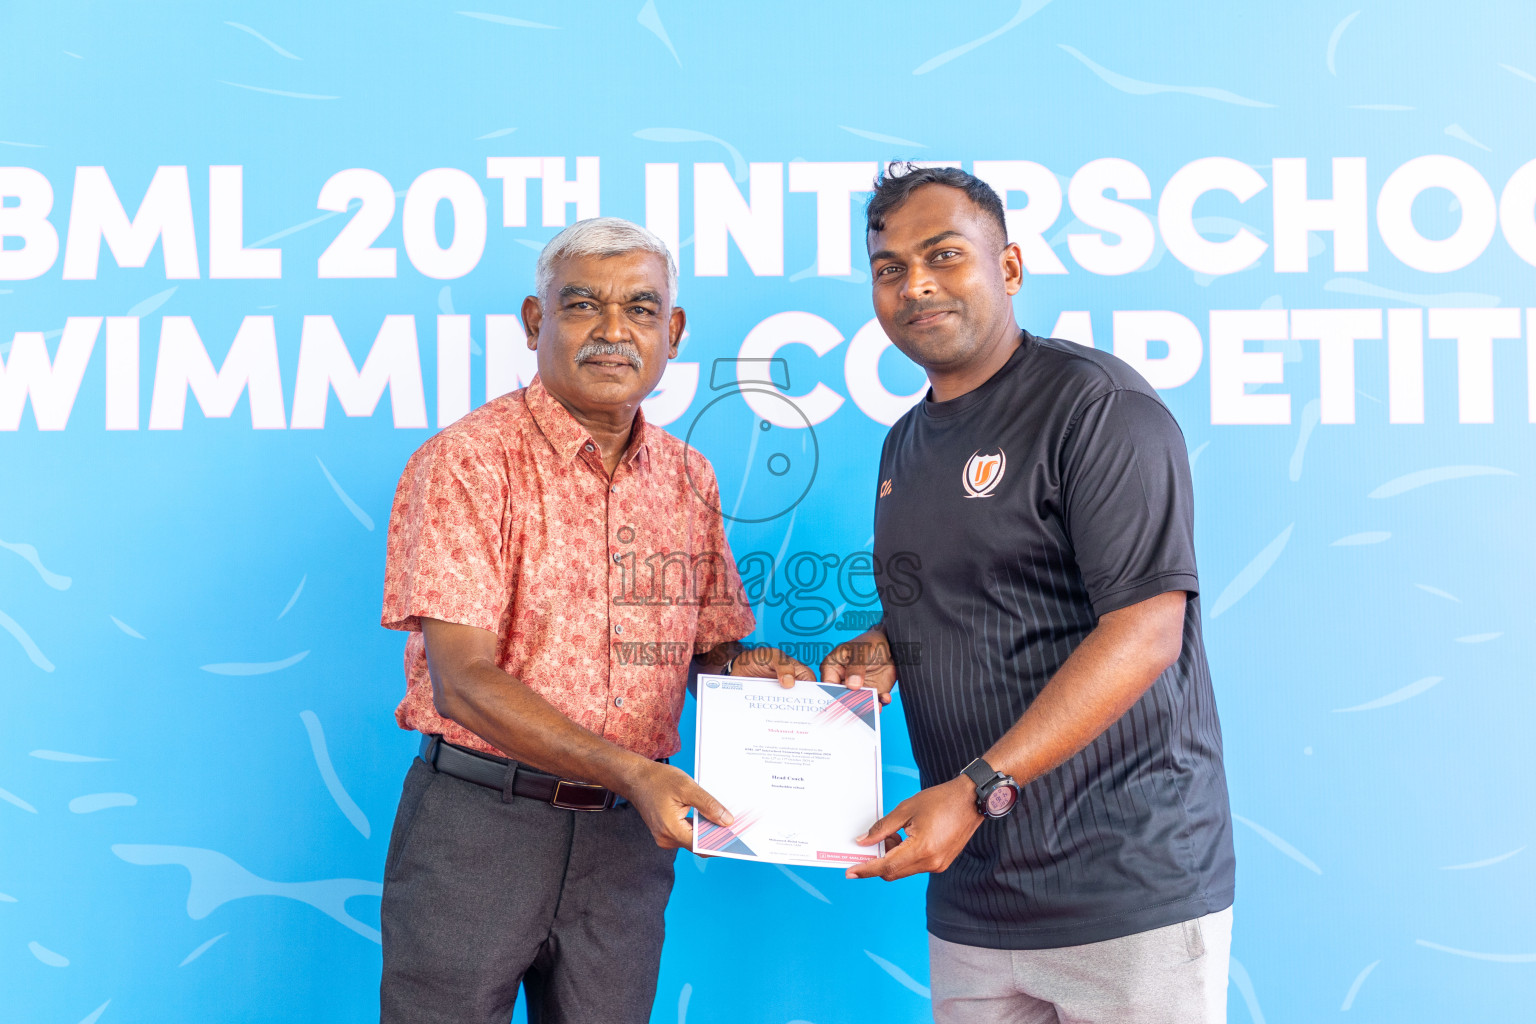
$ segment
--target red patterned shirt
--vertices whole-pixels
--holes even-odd
[[[536,378],[529,386],[488,403],[431,438],[410,459],[399,483],[390,519],[382,625],[411,632],[405,651],[406,695],[395,714],[401,728],[442,734],[450,742],[492,753],[502,753],[469,730],[437,714],[419,621],[424,616],[495,632],[498,664],[580,726],[650,759],[671,755],[681,746],[677,729],[691,654],[747,636],[756,626],[723,532],[716,478],[703,456],[637,413],[629,445],[610,479],[593,438]]]

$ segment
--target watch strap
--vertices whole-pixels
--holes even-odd
[[[968,777],[976,787],[979,793],[982,787],[997,777],[998,773],[992,766],[981,757],[977,757],[962,770],[962,774]]]

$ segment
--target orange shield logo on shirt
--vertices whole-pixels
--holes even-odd
[[[1001,448],[990,454],[982,454],[978,451],[972,455],[965,465],[962,478],[967,497],[974,498],[990,496],[1002,479],[1006,468],[1006,454]]]

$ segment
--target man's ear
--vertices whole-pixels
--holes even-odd
[[[686,327],[686,313],[682,307],[674,307],[671,313],[669,321],[669,359],[674,359],[678,356],[681,339]]]
[[[1018,244],[1009,242],[1005,247],[1000,258],[1005,280],[1005,289],[1008,295],[1014,295],[1021,291],[1024,273],[1021,248]]]
[[[532,350],[537,350],[537,341],[542,321],[542,307],[538,297],[529,295],[524,299],[521,309],[521,317],[526,335],[528,348]]]

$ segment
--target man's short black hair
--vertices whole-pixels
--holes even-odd
[[[916,189],[930,184],[943,185],[960,190],[980,209],[995,221],[1005,242],[1008,234],[1003,202],[995,190],[985,182],[962,169],[945,167],[923,167],[911,162],[890,163],[876,181],[876,186],[866,208],[867,231],[881,231],[885,229],[887,216],[906,201]]]

